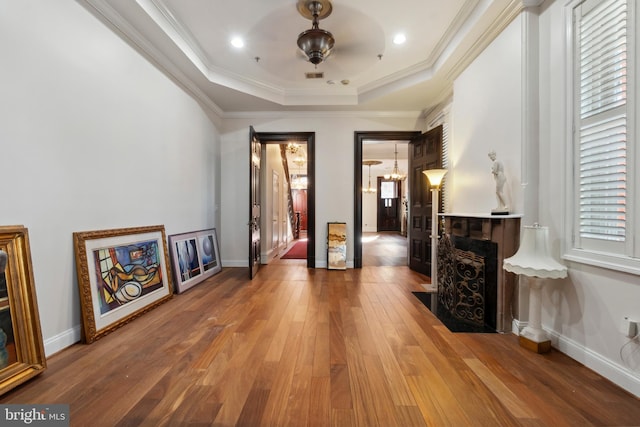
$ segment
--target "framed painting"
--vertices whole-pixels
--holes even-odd
[[[176,293],[181,293],[205,280],[207,278],[221,271],[221,265],[216,230],[216,228],[199,231],[179,234],[169,236],[169,245],[174,276],[175,289]]]
[[[327,269],[333,269],[346,270],[346,223],[338,222],[328,223],[328,252]]]
[[[42,372],[46,369],[46,362],[32,269],[28,232],[23,226],[0,226],[0,395],[23,383]]]
[[[76,264],[83,323],[83,340],[87,343],[91,343],[169,299],[173,296],[171,277],[168,273],[168,257],[164,226],[152,226],[81,232],[73,232]]]

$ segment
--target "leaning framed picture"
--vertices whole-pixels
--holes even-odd
[[[205,280],[207,278],[221,271],[221,265],[216,230],[216,228],[179,234],[169,236],[169,247],[174,275],[175,291],[181,293]]]
[[[12,389],[44,371],[46,367],[46,361],[33,276],[28,231],[24,226],[0,226],[0,395]]]
[[[83,340],[87,343],[91,343],[169,299],[173,296],[171,277],[168,273],[168,256],[164,226],[152,226],[80,232],[73,233],[76,265],[83,323]]]
[[[327,268],[330,269],[346,270],[347,251],[346,238],[347,231],[346,228],[346,223],[340,222],[330,222],[328,225],[328,241]]]

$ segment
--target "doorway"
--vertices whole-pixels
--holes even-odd
[[[377,132],[354,132],[354,139],[354,235],[355,239],[354,248],[354,268],[362,268],[363,262],[363,145],[376,142],[398,142],[398,150],[408,150],[407,143],[421,134],[419,131],[402,131],[398,132],[388,131],[379,131]],[[396,201],[397,209],[405,209],[402,203],[402,197]],[[392,232],[398,236],[398,239],[403,239],[406,246],[406,238],[399,233]],[[381,239],[379,242],[372,242],[376,245],[383,244],[385,239]],[[405,189],[403,194],[410,195],[409,190]],[[371,238],[370,232],[366,234],[367,239]],[[403,265],[408,265],[408,259],[406,259]],[[368,245],[372,243],[369,239],[366,243]],[[399,240],[394,239],[397,246]]]
[[[377,232],[396,232],[402,234],[402,227],[403,213],[402,208],[404,204],[403,184],[402,180],[387,178],[383,176],[378,176],[377,179]]]
[[[315,268],[315,132],[285,132],[281,133],[267,132],[256,132],[255,135],[262,145],[276,144],[283,147],[291,143],[297,143],[304,146],[306,157],[306,166],[303,173],[295,163],[287,167],[289,176],[282,179],[304,180],[304,190],[296,187],[296,182],[290,181],[289,186],[291,193],[290,203],[287,208],[293,217],[292,229],[294,237],[300,237],[300,233],[305,233],[307,238],[306,253],[306,268]],[[265,216],[260,222],[273,221]],[[260,186],[273,184],[269,183],[260,183]]]

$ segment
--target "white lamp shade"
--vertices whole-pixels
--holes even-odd
[[[435,188],[440,186],[441,182],[448,170],[446,169],[431,169],[429,170],[424,170],[422,173],[426,175],[428,179],[431,186]]]
[[[511,257],[504,260],[503,265],[504,270],[517,274],[531,277],[559,279],[567,276],[567,267],[559,263],[551,257],[548,236],[548,227],[544,227],[537,225],[523,227],[523,234],[520,246],[516,254]]]

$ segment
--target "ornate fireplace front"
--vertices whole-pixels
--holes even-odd
[[[438,276],[437,309],[433,310],[446,326],[455,324],[459,330],[505,332],[510,331],[514,313],[512,309],[513,305],[514,291],[517,277],[511,273],[505,272],[502,268],[503,259],[514,254],[518,249],[520,230],[520,215],[496,216],[481,216],[444,214],[445,224],[445,232],[438,245]]]

